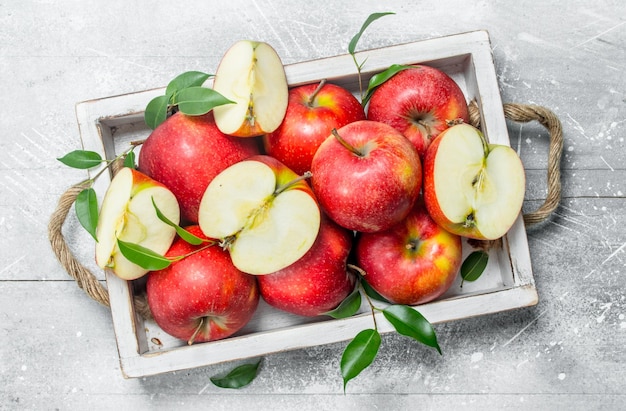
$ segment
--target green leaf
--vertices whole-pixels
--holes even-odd
[[[357,44],[360,38],[369,25],[378,19],[384,16],[394,14],[396,14],[392,12],[384,12],[380,13],[374,13],[369,16],[363,24],[360,30],[351,40],[349,44],[348,50],[350,54],[354,54],[356,49]]]
[[[76,150],[71,152],[60,158],[57,158],[57,160],[70,167],[78,169],[89,169],[98,165],[104,161],[101,156],[98,152],[83,150]]]
[[[159,125],[166,120],[169,106],[170,105],[171,95],[162,95],[154,98],[147,104],[144,114],[144,120],[147,126],[154,129]]]
[[[136,156],[133,150],[131,149],[126,155],[123,162],[124,166],[132,169],[136,169],[136,161],[135,163]]]
[[[383,313],[385,317],[394,327],[398,333],[409,337],[430,347],[436,348],[440,355],[442,353],[437,341],[436,335],[432,326],[418,311],[406,305],[393,305],[384,309]]]
[[[94,239],[97,242],[96,230],[98,222],[98,207],[96,194],[94,188],[88,188],[83,190],[77,195],[74,206],[77,217],[81,225]]]
[[[481,276],[485,269],[487,265],[489,257],[488,253],[482,250],[477,250],[468,255],[462,264],[460,270],[463,281],[469,281],[471,282],[477,280]]]
[[[176,96],[174,103],[177,104],[180,111],[188,115],[202,115],[207,113],[215,107],[226,104],[235,103],[214,90],[206,87],[196,86],[198,87],[191,87],[180,90]]]
[[[253,364],[247,364],[241,365],[233,369],[225,377],[211,377],[210,379],[213,384],[221,388],[225,388],[236,389],[241,388],[251,383],[256,378],[261,360]]]
[[[376,300],[383,302],[390,303],[386,298],[381,295],[370,285],[364,280],[366,279],[361,279],[361,281],[363,288],[368,296]]]
[[[137,244],[122,241],[118,239],[117,243],[121,253],[130,261],[145,269],[152,271],[160,270],[166,268],[171,264],[171,260],[147,248]]]
[[[337,319],[346,318],[351,316],[355,314],[359,309],[361,305],[361,298],[360,289],[357,281],[356,287],[354,289],[336,308],[324,314]]]
[[[199,245],[206,241],[201,238],[196,236],[178,225],[166,217],[160,210],[156,204],[152,196],[152,203],[156,212],[157,217],[166,224],[174,228],[179,236],[185,241],[190,244],[195,245]]]
[[[366,90],[366,94],[362,101],[362,105],[365,106],[370,99],[375,89],[391,78],[400,71],[413,67],[414,66],[394,64],[385,70],[371,77],[368,84],[368,89]]]
[[[345,391],[348,381],[356,377],[373,362],[378,352],[381,341],[380,335],[376,329],[367,329],[358,333],[356,337],[349,343],[343,353],[341,360],[341,370],[344,384],[343,387]]]
[[[203,85],[205,81],[214,75],[205,73],[198,71],[189,71],[180,74],[176,77],[170,81],[166,88],[165,95],[172,96],[181,90],[187,88],[192,87],[199,86]]]

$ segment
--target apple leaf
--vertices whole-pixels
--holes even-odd
[[[350,317],[356,313],[359,309],[361,305],[361,299],[360,288],[357,281],[355,289],[340,303],[338,307],[324,314],[332,317],[336,319],[346,318]]]
[[[180,74],[173,79],[169,82],[166,88],[165,95],[173,96],[179,91],[189,87],[194,87],[203,85],[208,78],[212,77],[214,76],[210,74],[197,71],[189,71]]]
[[[227,104],[235,103],[214,90],[206,87],[197,86],[195,87],[190,87],[180,90],[175,97],[174,103],[178,105],[179,110],[184,113],[190,115],[202,115],[207,113],[215,107]]]
[[[83,150],[76,150],[71,152],[60,158],[57,158],[57,160],[70,167],[78,169],[89,169],[94,167],[98,165],[104,161],[101,156],[98,152]]]
[[[177,234],[185,241],[190,244],[195,245],[199,245],[206,241],[201,238],[196,236],[173,222],[164,215],[160,210],[156,204],[152,196],[152,203],[155,210],[157,216],[161,221],[175,229]]]
[[[354,339],[349,343],[343,353],[340,366],[344,384],[344,394],[348,381],[357,376],[372,363],[376,356],[381,343],[381,338],[379,332],[375,329],[367,329],[358,333]]]
[[[396,14],[392,12],[383,12],[379,13],[373,13],[370,15],[368,17],[357,34],[353,36],[349,44],[348,50],[350,54],[354,54],[356,49],[357,44],[360,38],[369,25],[378,19],[384,16],[394,14]]]
[[[233,369],[224,377],[211,377],[210,379],[213,384],[221,388],[225,388],[236,389],[241,388],[251,383],[256,378],[261,360],[252,364],[247,364],[241,365]]]
[[[168,110],[170,105],[171,95],[162,95],[154,98],[147,104],[144,114],[144,120],[147,126],[154,129],[160,124],[167,118]]]
[[[489,257],[488,253],[482,250],[478,250],[473,252],[466,257],[461,266],[460,272],[463,281],[469,281],[471,282],[477,280],[481,276],[485,269],[487,265]],[[462,281],[461,287],[463,283]]]
[[[122,241],[118,239],[117,242],[120,251],[125,258],[145,269],[151,271],[160,270],[166,268],[171,264],[171,260],[147,248],[137,244]]]
[[[136,156],[133,150],[132,149],[127,153],[126,153],[123,164],[124,164],[124,166],[132,169],[136,169],[136,161],[135,163]]]
[[[384,316],[394,327],[398,333],[409,337],[428,346],[435,348],[441,355],[442,353],[437,341],[436,335],[432,326],[421,313],[406,305],[391,305],[383,310]]]
[[[366,106],[370,99],[375,89],[382,84],[391,78],[400,71],[413,67],[413,66],[394,64],[387,69],[371,77],[369,81],[365,96],[362,101],[362,106]]]
[[[386,298],[381,295],[366,281],[362,277],[361,282],[363,288],[368,296],[376,300],[387,303],[390,303]]]
[[[96,229],[98,222],[98,207],[96,194],[94,188],[88,188],[83,190],[77,195],[74,206],[77,217],[81,225],[94,239],[97,243]]]

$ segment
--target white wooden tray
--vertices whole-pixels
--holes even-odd
[[[107,271],[106,277],[122,373],[126,379],[203,366],[216,363],[260,356],[271,353],[336,342],[350,340],[360,331],[373,326],[370,309],[364,304],[355,316],[340,321],[327,317],[305,318],[281,312],[262,302],[250,323],[234,336],[224,340],[187,346],[184,342],[167,335],[153,321],[144,321],[134,310],[133,293],[137,283],[123,281]],[[482,129],[492,143],[510,144],[499,92],[488,33],[483,30],[356,53],[359,62],[367,58],[362,75],[365,84],[373,74],[382,71],[392,64],[428,64],[444,70],[460,85],[468,101],[476,100],[481,113]],[[433,324],[503,311],[537,304],[538,299],[532,272],[525,228],[521,216],[503,240],[502,248],[491,251],[487,269],[477,281],[460,285],[460,278],[441,299],[416,308]],[[143,122],[143,109],[153,97],[164,94],[164,87],[153,90],[81,102],[76,107],[79,128],[85,149],[98,152],[110,159],[127,149],[129,142],[146,138],[150,131]],[[351,55],[343,55],[285,66],[289,85],[309,83],[324,78],[349,89],[357,96],[359,92],[356,71]],[[108,174],[98,179],[94,187],[101,199],[110,181]],[[395,331],[379,312],[378,327],[381,333]],[[464,255],[473,250],[465,242]]]

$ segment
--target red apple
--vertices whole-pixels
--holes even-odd
[[[146,286],[147,300],[155,322],[167,333],[188,343],[212,341],[225,338],[233,334],[247,324],[258,306],[259,294],[255,277],[243,273],[234,267],[227,252],[217,245],[206,247],[206,245],[193,246],[178,237],[165,255],[169,257],[187,256],[162,270],[149,272]],[[186,230],[201,238],[205,238],[198,226],[190,226]]]
[[[216,71],[212,88],[234,103],[215,107],[214,112],[216,123],[219,129],[226,134],[241,137],[255,137],[273,131],[279,126],[283,119],[286,111],[288,99],[288,84],[282,61],[274,48],[267,43],[263,42],[247,40],[241,40],[234,43],[223,56]]]
[[[361,234],[356,243],[355,253],[358,265],[366,272],[364,277],[368,284],[389,301],[397,304],[416,305],[431,301],[439,297],[447,291],[453,283],[462,262],[462,252],[461,237],[450,233],[435,223],[426,210],[422,201],[418,200],[412,211],[402,222],[383,232]]]
[[[287,267],[274,273],[258,277],[259,286],[261,295],[269,305],[287,312],[304,316],[318,316],[334,309],[351,293],[355,285],[355,276],[347,270],[347,260],[351,249],[353,238],[353,233],[339,226],[327,217],[323,217],[318,236],[311,249],[301,258]]]
[[[364,120],[351,123],[339,129],[321,144],[313,159],[311,168],[312,174],[311,185],[323,209],[331,219],[347,229],[364,232],[374,232],[384,230],[399,222],[408,214],[420,192],[422,175],[420,159],[414,147],[400,132],[383,123]]]
[[[205,192],[200,204],[199,223],[202,230],[208,237],[221,240],[222,246],[228,250],[235,267],[248,274],[263,275],[277,271],[295,262],[309,250],[315,241],[320,227],[321,212],[315,197],[304,176],[299,176],[275,158],[265,155],[259,155],[244,160],[229,167],[216,176]]]
[[[292,88],[289,92],[289,100],[285,117],[278,129],[271,133],[265,135],[263,140],[266,152],[279,160],[298,174],[302,174],[310,170],[312,159],[318,147],[331,133],[332,129],[336,129],[355,121],[364,120],[365,116],[364,110],[359,101],[346,89],[334,84],[323,81],[319,83],[304,85]]]
[[[525,192],[525,172],[524,167],[518,155],[510,146],[501,144],[490,144],[483,132],[468,124],[459,124],[448,129],[439,135],[430,146],[424,159],[424,193],[426,205],[433,219],[450,232],[467,237],[482,240],[493,240],[504,236],[519,216],[522,208]]]
[[[158,218],[153,201],[164,216],[174,223],[178,224],[180,217],[179,205],[173,193],[162,184],[152,179],[139,171],[124,167],[113,178],[106,192],[100,209],[96,233],[97,240],[95,248],[96,263],[102,268],[110,270],[119,277],[126,280],[133,280],[147,274],[147,270],[128,260],[119,250],[117,240],[134,243],[147,248],[159,254],[165,253],[171,245],[176,235],[175,229]]]
[[[138,169],[166,186],[175,194],[181,209],[181,220],[186,224],[197,223],[200,200],[211,180],[226,167],[260,152],[257,141],[232,137],[221,133],[215,124],[212,112],[202,116],[189,116],[178,112],[161,124],[150,134],[141,147],[138,160]]]
[[[419,65],[399,72],[374,90],[369,103],[367,115],[370,120],[383,122],[392,126],[405,135],[415,146],[421,158],[433,138],[452,124],[462,121],[468,123],[469,119],[468,108],[464,94],[456,82],[442,70],[424,65]]]

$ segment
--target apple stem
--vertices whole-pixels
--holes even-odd
[[[276,196],[301,181],[308,179],[312,177],[312,174],[309,170],[302,175],[276,188],[274,192],[274,196]]]
[[[205,319],[205,317],[202,317],[198,325],[194,331],[194,332],[188,341],[188,345],[192,345],[195,339],[203,327]]]
[[[317,87],[314,91],[309,97],[307,101],[307,107],[311,108],[313,105],[314,101],[318,94],[324,86],[326,83],[326,79],[322,79]]]
[[[364,154],[359,150],[351,145],[343,139],[336,129],[333,128],[331,132],[332,134],[337,140],[341,145],[359,157],[364,157]]]

